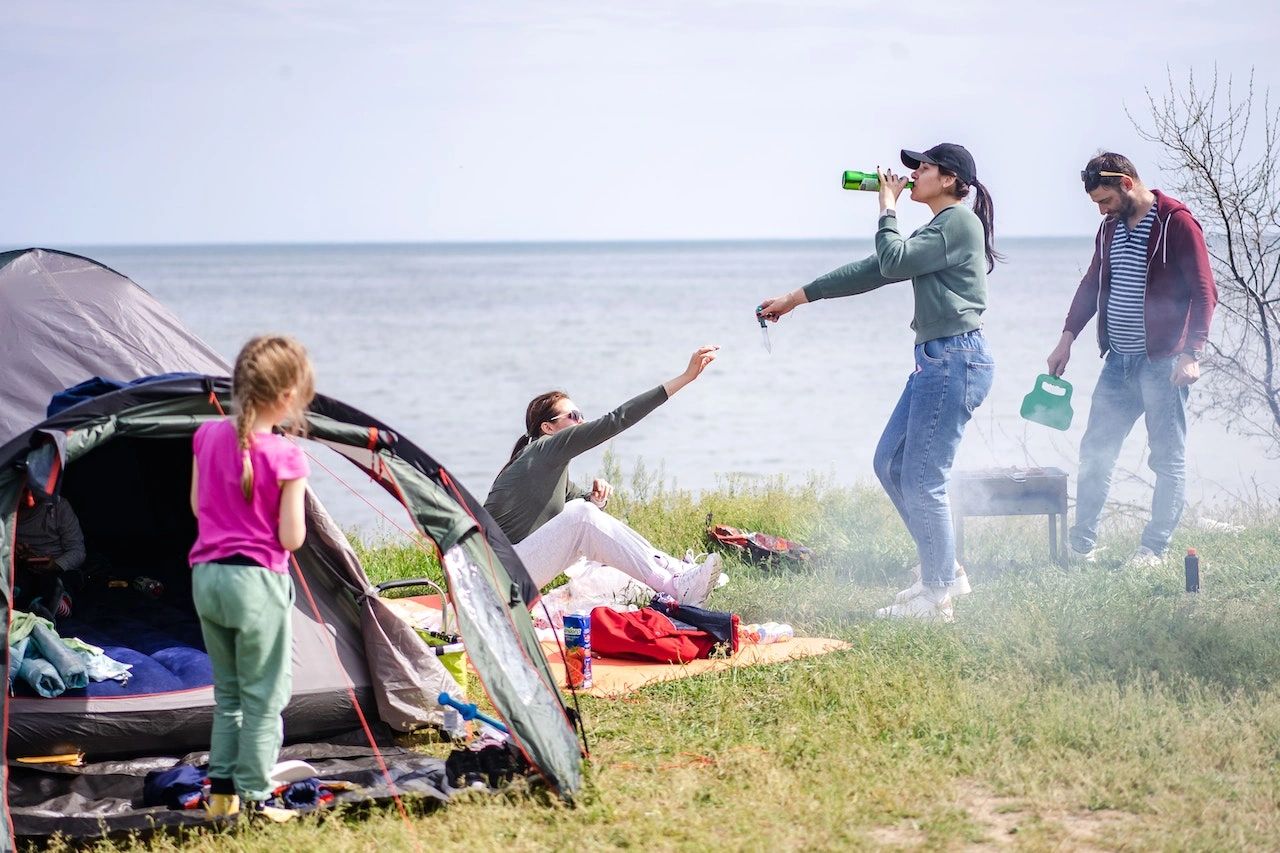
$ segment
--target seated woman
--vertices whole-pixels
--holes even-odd
[[[516,443],[510,459],[496,479],[484,505],[513,544],[534,582],[541,588],[581,557],[613,566],[656,591],[670,595],[683,604],[702,606],[720,578],[720,559],[713,554],[700,564],[682,561],[664,553],[624,523],[602,511],[612,490],[607,482],[596,478],[589,493],[568,481],[568,464],[574,457],[605,442],[637,422],[694,379],[715,359],[718,346],[708,345],[695,350],[683,374],[632,399],[604,417],[588,422],[565,392],[553,391],[535,397],[526,408],[526,432]]]

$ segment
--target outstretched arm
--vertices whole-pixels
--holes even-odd
[[[633,425],[663,403],[672,395],[698,377],[708,364],[715,359],[719,346],[707,345],[695,350],[684,372],[665,383],[630,400],[604,417],[562,430],[540,441],[539,446],[553,464],[566,464],[574,457],[603,443]]]
[[[693,353],[685,370],[679,375],[665,383],[663,386],[668,398],[696,379],[711,362],[715,360],[719,347],[718,345],[704,345]]]

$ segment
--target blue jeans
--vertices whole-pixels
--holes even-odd
[[[954,582],[955,544],[947,486],[950,469],[968,420],[990,392],[994,376],[994,362],[981,331],[977,330],[965,334],[931,340],[915,347],[915,367],[881,437],[874,456],[875,472],[917,544],[924,585],[947,586]]]
[[[1125,355],[1109,352],[1093,395],[1088,426],[1081,442],[1075,523],[1070,534],[1071,545],[1076,551],[1087,552],[1095,546],[1099,521],[1110,489],[1112,473],[1123,443],[1139,416],[1144,414],[1150,451],[1147,463],[1156,476],[1150,520],[1142,535],[1141,544],[1159,555],[1166,550],[1183,511],[1185,487],[1186,404],[1190,389],[1172,385],[1171,376],[1176,357],[1151,361],[1145,354]]]

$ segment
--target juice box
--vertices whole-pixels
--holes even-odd
[[[565,614],[563,625],[565,646],[566,686],[575,689],[589,689],[592,685],[592,667],[590,644],[590,615],[586,613]]]

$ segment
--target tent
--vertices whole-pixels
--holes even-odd
[[[191,436],[201,422],[221,415],[231,402],[227,365],[150,296],[127,278],[84,257],[40,249],[0,254],[0,526],[0,597],[12,619],[14,527],[19,502],[32,494],[70,501],[83,528],[87,549],[107,579],[147,576],[164,584],[163,599],[154,602],[117,583],[80,595],[71,623],[87,641],[136,666],[128,686],[106,681],[54,698],[14,695],[0,700],[7,723],[3,747],[6,759],[81,749],[94,760],[181,753],[207,747],[213,701],[208,666],[198,637],[185,558],[196,529],[188,505]],[[505,537],[477,501],[431,457],[388,426],[338,401],[320,395],[308,413],[310,442],[331,448],[355,464],[405,507],[416,528],[438,548],[461,634],[490,700],[511,729],[512,739],[555,791],[570,799],[581,785],[581,751],[545,657],[533,633],[527,610],[538,594]],[[294,693],[285,713],[286,742],[320,740],[355,728],[358,710],[400,732],[440,722],[439,691],[457,692],[457,685],[425,643],[378,596],[345,537],[311,492],[306,501],[308,535],[292,566],[299,592],[294,614]],[[134,383],[98,393],[46,418],[45,407],[54,394],[94,376]],[[8,808],[9,770],[0,770],[6,793],[0,822],[10,842],[23,814]]]

